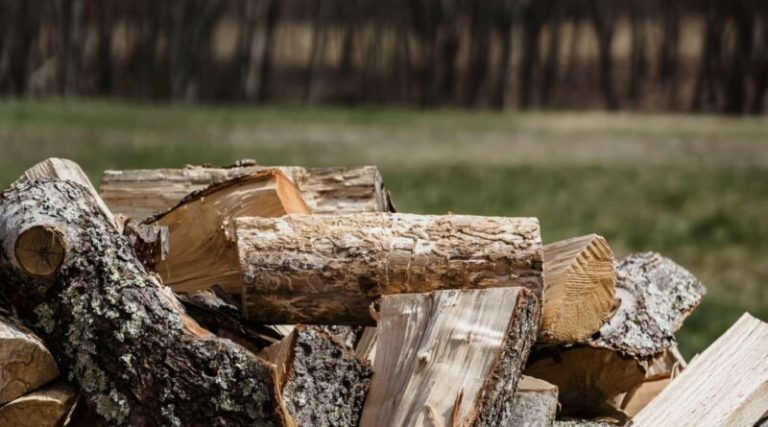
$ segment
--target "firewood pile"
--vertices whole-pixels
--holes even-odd
[[[688,270],[657,253],[637,253],[616,261],[607,240],[595,233],[543,245],[538,219],[396,213],[376,167],[340,168],[266,167],[247,160],[228,167],[191,166],[180,169],[105,171],[98,192],[75,162],[50,158],[33,167],[0,196],[0,426],[435,426],[758,426],[768,414],[768,325],[746,314],[707,350],[686,364],[676,347],[675,334],[704,296],[705,288]]]

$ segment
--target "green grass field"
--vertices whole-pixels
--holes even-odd
[[[96,183],[105,168],[179,167],[189,163],[225,164],[240,158],[254,158],[262,164],[337,165],[378,164],[400,211],[424,213],[456,213],[540,217],[545,242],[594,231],[606,236],[618,257],[634,251],[657,250],[679,262],[703,280],[709,292],[700,308],[689,318],[678,339],[687,357],[705,348],[745,310],[768,320],[768,123],[763,119],[733,119],[705,116],[549,112],[513,113],[355,109],[280,107],[261,108],[238,106],[145,105],[84,101],[0,102],[0,181],[5,187],[31,165],[49,156],[67,157],[80,162]]]

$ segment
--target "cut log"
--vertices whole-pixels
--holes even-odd
[[[605,349],[586,346],[576,346],[569,348],[555,348],[541,349],[530,357],[528,367],[524,370],[525,375],[536,377],[556,385],[559,389],[559,400],[562,406],[561,415],[583,418],[609,417],[620,420],[627,417],[612,405],[613,401],[623,394],[635,388],[645,380],[645,370],[642,364],[634,358],[624,356],[618,352]]]
[[[77,401],[78,394],[74,388],[64,383],[59,383],[35,391],[12,401],[0,407],[0,425],[18,427],[60,427],[64,426],[72,412]]]
[[[450,290],[416,294],[391,295],[382,298],[379,325],[379,337],[374,368],[375,374],[362,416],[361,427],[386,426],[492,426],[509,425],[517,382],[531,345],[535,340],[539,314],[539,300],[528,290],[521,288],[494,288],[481,290]]]
[[[363,405],[373,372],[369,363],[337,339],[319,328],[299,325],[282,341],[264,350],[261,356],[278,366],[278,386],[289,415],[298,426],[337,427],[345,426],[354,427],[358,426]]]
[[[378,329],[375,327],[364,327],[364,328],[356,346],[356,351],[368,360],[373,364],[375,360],[375,355],[378,338]]]
[[[540,297],[542,289],[542,255],[538,220],[534,218],[506,218],[453,215],[441,216],[365,213],[333,216],[309,216],[291,215],[280,218],[238,218],[234,222],[243,274],[242,301],[246,316],[260,322],[341,324],[367,325],[375,324],[368,305],[381,295],[458,288],[468,289],[519,286],[528,288]]]
[[[671,379],[678,375],[685,368],[686,363],[676,346],[674,345],[655,358],[648,361],[640,361],[645,366],[646,376],[644,381],[632,390],[628,391],[621,399],[616,399],[621,401],[619,408],[629,417],[633,417],[641,410],[670,383]]]
[[[308,209],[297,189],[281,171],[270,169],[218,183],[190,195],[171,210],[147,220],[148,224],[168,227],[169,252],[166,260],[158,262],[155,268],[165,284],[178,292],[191,292],[209,288],[213,285],[219,285],[227,292],[238,294],[242,283],[237,251],[233,236],[226,229],[234,218],[242,216],[275,217],[291,213],[309,214]]]
[[[623,399],[621,409],[629,418],[633,417],[645,407],[668,386],[672,380],[669,376],[668,378],[663,378],[648,380],[645,381],[630,393]]]
[[[522,376],[518,384],[511,415],[509,426],[534,427],[551,427],[554,421],[558,407],[558,390],[557,386],[536,378],[528,376]]]
[[[147,274],[127,243],[105,216],[98,202],[86,188],[68,181],[41,179],[14,186],[0,196],[0,280],[22,319],[32,326],[96,412],[110,425],[283,425],[286,419],[274,383],[275,367],[230,341],[215,337],[186,316],[172,293]],[[35,261],[33,257],[19,257],[17,242],[26,234],[39,229],[46,231],[45,241],[54,241],[65,250],[60,266],[49,275],[28,274]],[[36,263],[48,263],[49,251],[38,251]]]
[[[203,189],[212,184],[229,180],[238,176],[250,174],[270,168],[268,166],[246,165],[227,168],[215,168],[192,166],[180,169],[105,171],[102,180],[100,189],[102,197],[112,210],[136,218],[145,218],[173,207],[190,193]],[[290,166],[275,167],[290,177],[300,190],[304,199],[313,213],[326,214],[394,211],[388,194],[383,185],[378,169],[373,166],[346,168],[341,167],[309,168]]]
[[[133,249],[136,256],[148,269],[154,269],[157,264],[167,259],[169,251],[169,235],[167,226],[152,225],[143,223],[129,218],[124,218],[118,215],[118,229],[122,229],[122,233],[128,240]]]
[[[550,244],[543,246],[544,266],[544,295],[542,321],[538,341],[551,344],[580,342],[595,333],[611,315],[617,304],[614,298],[616,277],[613,254],[605,239],[595,233]]]
[[[2,311],[0,315],[0,404],[11,401],[45,384],[58,377],[59,372],[56,362],[39,337],[23,325],[21,321],[9,313]]]
[[[768,407],[768,325],[745,313],[733,326],[701,354],[693,359],[684,371],[671,382],[664,390],[633,418],[631,425],[635,427],[667,425],[684,426],[751,426],[760,420]]]
[[[659,354],[674,344],[674,334],[680,327],[684,320],[699,303],[705,292],[704,286],[691,273],[672,261],[656,253],[649,252],[631,255],[622,260],[617,267],[617,296],[621,301],[619,308],[607,323],[601,327],[598,336],[590,341],[591,345],[620,351],[626,354],[641,358],[652,357]]]

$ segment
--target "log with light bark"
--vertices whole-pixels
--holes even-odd
[[[345,426],[354,427],[358,426],[364,401],[373,374],[369,363],[353,351],[348,346],[320,328],[299,325],[283,340],[265,349],[260,356],[276,365],[278,376],[277,384],[288,414],[297,425],[325,427],[336,426],[341,427]]]
[[[18,427],[60,427],[64,426],[72,412],[77,401],[78,393],[74,388],[64,383],[58,383],[32,392],[14,400],[0,407],[0,425]]]
[[[752,426],[760,420],[768,407],[768,324],[745,313],[736,323],[701,354],[695,357],[681,374],[677,377],[641,411],[632,420],[632,427],[668,425],[683,426]]]
[[[55,379],[60,374],[57,365],[53,357],[40,338],[26,327],[11,313],[0,309],[0,404],[11,401]]]
[[[135,257],[126,241],[108,220],[98,202],[86,188],[68,181],[40,179],[14,186],[0,195],[0,279],[4,284],[4,290],[22,317],[44,341],[70,380],[80,389],[87,401],[109,425],[283,425],[286,418],[274,385],[275,367],[230,341],[215,337],[186,316],[172,292],[153,279]]]
[[[212,184],[225,181],[239,176],[261,171],[270,168],[245,162],[230,168],[216,168],[193,166],[180,169],[105,171],[101,181],[100,192],[106,203],[114,212],[122,213],[135,218],[145,218],[173,207],[190,193],[203,189]],[[387,192],[384,188],[379,171],[375,166],[306,168],[293,166],[278,166],[298,187],[313,213],[326,214],[394,211]]]
[[[590,340],[590,345],[614,350],[640,358],[647,358],[656,356],[675,343],[674,334],[682,325],[683,321],[698,305],[705,292],[705,288],[699,280],[684,268],[657,253],[650,252],[630,255],[622,260],[617,266],[617,278],[616,293],[621,302],[619,307],[609,321],[601,327],[597,336]]]
[[[168,227],[168,241],[169,249],[167,257],[156,264],[154,268],[163,279],[163,283],[178,292],[191,292],[219,285],[226,291],[238,294],[242,283],[240,267],[234,236],[227,229],[234,218],[242,216],[275,217],[291,213],[308,214],[309,210],[298,191],[288,177],[278,170],[269,169],[221,182],[189,195],[175,207],[146,221],[150,225]]]
[[[518,383],[517,389],[512,410],[509,426],[540,427],[551,427],[555,419],[558,407],[558,387],[540,379],[528,376],[522,376]]]
[[[427,293],[382,296],[376,359],[374,363],[374,376],[362,416],[361,427],[386,426],[492,426],[509,425],[517,383],[529,350],[535,339],[539,315],[539,301],[528,289],[512,287],[475,290],[446,290]]]
[[[595,333],[611,315],[617,304],[614,295],[616,277],[613,254],[605,239],[595,234],[550,243],[543,247],[544,265],[544,297],[541,324],[538,341],[551,344],[580,342]]]
[[[540,297],[542,286],[542,261],[539,224],[535,218],[507,218],[454,215],[438,216],[405,214],[366,213],[332,216],[309,216],[291,215],[280,218],[240,218],[235,220],[235,230],[243,273],[242,300],[246,316],[260,322],[340,324],[374,324],[370,303],[381,295],[455,288],[468,289],[519,286],[528,288]]]

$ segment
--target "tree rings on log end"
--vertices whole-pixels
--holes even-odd
[[[33,276],[45,278],[49,278],[55,275],[63,262],[66,251],[66,245],[62,234],[55,228],[48,226],[34,226],[22,232],[17,239],[15,246],[15,254],[17,262],[24,272]]]

